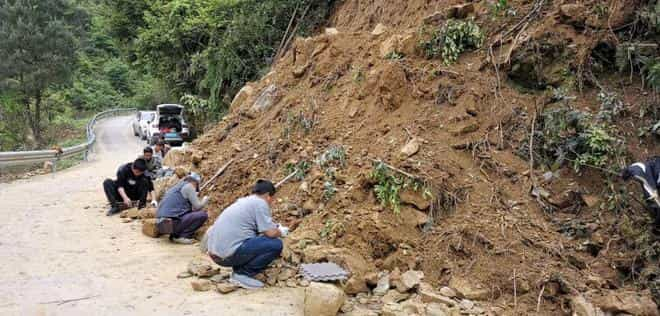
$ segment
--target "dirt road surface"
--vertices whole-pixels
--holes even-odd
[[[118,217],[105,217],[106,204],[101,185],[104,178],[113,177],[118,165],[133,159],[143,145],[130,132],[128,116],[104,120],[97,126],[98,142],[90,161],[64,171],[0,185],[0,298],[0,315],[77,315],[93,313],[99,315],[302,315],[303,290],[290,288],[269,288],[257,291],[241,290],[228,295],[222,295],[216,292],[193,292],[189,279],[177,279],[177,275],[184,271],[193,257],[201,255],[198,246],[171,244],[166,238],[152,239],[141,234],[140,222],[122,223]]]

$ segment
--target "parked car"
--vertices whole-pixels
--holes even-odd
[[[132,126],[133,132],[135,136],[139,136],[142,140],[146,140],[147,136],[148,122],[153,121],[156,113],[155,111],[138,111],[135,117],[132,122]]]
[[[169,144],[177,147],[190,138],[190,132],[188,126],[183,117],[184,107],[177,104],[162,104],[157,106],[156,113],[154,119],[148,122],[147,137],[150,145],[153,145],[160,139]]]

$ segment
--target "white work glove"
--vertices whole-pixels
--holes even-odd
[[[158,206],[158,202],[156,200],[152,200],[151,202],[151,206],[153,206],[155,208],[159,207]]]
[[[277,229],[279,230],[282,237],[286,237],[287,236],[289,232],[289,228],[280,224],[278,224]]]

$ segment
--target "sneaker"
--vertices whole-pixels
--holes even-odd
[[[113,206],[107,211],[106,215],[109,216],[111,216],[120,212],[121,210],[117,206]]]
[[[263,288],[265,284],[258,280],[248,276],[236,273],[232,273],[231,277],[230,278],[230,282],[233,284],[246,289],[256,289]]]
[[[171,241],[175,243],[181,244],[185,244],[190,245],[188,244],[192,244],[196,241],[194,239],[179,237],[177,238],[172,238]]]

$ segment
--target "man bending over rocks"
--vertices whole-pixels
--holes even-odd
[[[219,265],[234,268],[230,280],[234,284],[247,289],[263,288],[264,284],[258,280],[253,277],[263,270],[274,260],[280,256],[283,248],[283,244],[279,237],[285,237],[288,233],[288,227],[277,225],[272,220],[270,208],[274,202],[275,186],[268,180],[259,180],[254,187],[250,196],[239,199],[223,211],[209,230],[207,244],[208,252],[211,258]]]
[[[152,185],[151,180],[143,175],[147,167],[144,159],[137,159],[132,163],[128,163],[121,166],[118,170],[116,180],[106,179],[103,183],[105,194],[111,206],[110,210],[105,214],[110,216],[119,212],[123,209],[132,207],[132,201],[139,201],[138,208],[142,208],[146,206],[146,202],[151,192]]]
[[[160,234],[168,234],[171,241],[182,244],[192,244],[194,241],[193,237],[195,232],[205,223],[208,217],[207,213],[203,209],[208,202],[208,197],[205,197],[200,201],[198,197],[198,191],[201,180],[201,176],[195,173],[191,173],[166,192],[159,205],[156,214]]]

